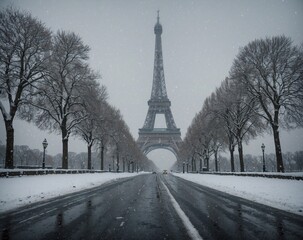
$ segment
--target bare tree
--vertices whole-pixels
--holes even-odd
[[[107,94],[105,86],[100,87],[97,83],[93,81],[92,84],[87,84],[83,86],[82,91],[82,95],[84,102],[85,109],[82,113],[87,117],[77,125],[76,125],[75,129],[74,134],[79,136],[86,142],[88,151],[87,156],[87,168],[90,169],[92,168],[92,163],[91,159],[92,147],[98,138],[98,127],[104,122],[106,118],[104,109],[105,102],[107,97]]]
[[[120,111],[115,111],[115,117],[112,121],[112,127],[109,132],[109,134],[112,140],[114,146],[116,158],[116,167],[118,173],[120,166],[120,156],[123,145],[128,140],[127,138],[127,134],[129,130],[123,119],[121,113],[120,115]]]
[[[99,113],[98,113],[102,118],[101,120],[100,117],[96,124],[96,139],[98,143],[98,145],[100,149],[101,170],[104,170],[104,155],[106,146],[109,145],[111,135],[114,130],[117,116],[118,112],[119,113],[117,109],[110,105],[106,102],[103,102],[103,104],[99,106]]]
[[[184,160],[189,159],[191,160],[192,170],[193,171],[197,171],[196,164],[196,156],[197,154],[196,153],[194,144],[191,141],[193,140],[190,134],[192,132],[191,130],[191,126],[190,126],[187,131],[185,138],[184,137],[182,144],[180,145],[179,152],[179,156],[180,154],[179,160]],[[174,164],[176,165],[176,167],[180,166],[180,161],[178,165],[178,163]]]
[[[198,113],[193,120],[187,131],[186,135],[182,144],[181,147],[183,155],[183,160],[188,161],[191,159],[193,165],[194,160],[198,155],[199,165],[199,171],[202,171],[203,166],[202,162],[203,158],[203,154],[204,148],[202,144],[202,140],[203,136],[201,136],[201,132],[199,131],[200,123],[200,119]]]
[[[107,145],[107,148],[110,152],[110,154],[113,158],[113,165],[115,161],[113,156],[116,156],[116,170],[120,172],[121,162],[123,165],[123,172],[125,169],[125,164],[127,164],[130,171],[130,165],[132,165],[134,171],[134,167],[135,165],[137,170],[141,169],[145,166],[147,168],[151,168],[152,164],[150,162],[143,154],[138,147],[127,126],[119,110],[107,104],[104,104],[103,121],[98,121],[97,128],[97,138],[100,144],[101,162],[101,170],[103,170],[104,154],[104,149]],[[112,166],[114,170],[115,166]]]
[[[208,101],[205,101],[203,107],[201,111],[196,115],[187,131],[185,138],[181,147],[183,154],[188,155],[184,158],[191,159],[193,166],[195,163],[195,156],[199,156],[199,171],[202,171],[204,165],[204,169],[208,171],[209,169],[209,162],[210,156],[216,152],[217,155],[219,149],[220,143],[218,136],[218,126],[212,117],[210,113],[207,108],[207,104],[205,104]],[[204,159],[204,164],[201,163]]]
[[[39,128],[61,133],[63,150],[62,159],[62,168],[68,169],[68,140],[70,135],[77,125],[87,118],[85,111],[85,103],[82,90],[85,85],[94,84],[93,80],[97,77],[87,65],[89,47],[84,45],[80,37],[73,33],[68,33],[60,30],[54,38],[53,50],[49,64],[49,73],[45,77],[43,82],[39,83],[36,91],[29,101],[35,110],[32,114],[34,121]]]
[[[225,138],[228,144],[231,157],[231,169],[234,170],[233,156],[234,148],[237,144],[238,148],[240,167],[240,171],[243,172],[244,170],[243,141],[247,141],[257,135],[262,129],[264,127],[260,118],[256,113],[258,110],[258,105],[255,99],[250,96],[243,84],[236,83],[233,79],[226,78],[210,99],[208,106],[208,111],[214,115],[212,122],[217,118],[222,120],[217,119],[219,126],[221,123],[226,134]]]
[[[182,148],[184,153],[184,148],[189,148],[193,158],[196,153],[199,157],[200,161],[200,171],[202,166],[202,157],[204,160],[204,166],[208,171],[209,167],[209,160],[211,155],[214,155],[215,161],[215,170],[218,171],[218,151],[227,145],[230,153],[231,171],[235,171],[234,156],[234,150],[236,145],[238,145],[240,167],[240,171],[244,171],[244,162],[242,142],[247,141],[252,137],[254,137],[262,128],[262,122],[259,117],[255,113],[257,110],[257,105],[255,100],[248,95],[242,85],[236,85],[233,80],[226,78],[222,83],[220,87],[205,100],[202,109],[194,118],[191,125],[188,129]]]
[[[31,91],[34,84],[43,78],[45,69],[45,64],[51,44],[51,33],[41,22],[34,18],[28,13],[9,8],[0,12],[0,99],[0,108],[5,124],[7,140],[6,143],[6,151],[5,168],[14,168],[13,154],[14,148],[14,133],[13,122],[18,109],[24,104],[24,97]]]
[[[278,36],[254,41],[250,43],[242,49],[234,61],[230,74],[232,78],[244,84],[247,88],[250,95],[258,101],[262,111],[256,113],[263,117],[271,127],[274,138],[277,167],[277,172],[284,172],[284,169],[279,132],[280,127],[290,128],[291,127],[302,126],[303,114],[302,86],[303,72],[303,49],[293,45],[291,39],[284,36]]]
[[[240,167],[240,171],[243,172],[244,170],[243,141],[249,142],[248,140],[257,136],[265,127],[261,119],[257,113],[259,111],[259,107],[258,103],[255,98],[251,97],[248,92],[246,87],[238,82],[237,82],[232,79],[226,78],[222,85],[224,88],[225,94],[223,93],[225,98],[228,99],[228,104],[224,106],[226,107],[225,111],[230,121],[232,131],[231,132],[235,137],[238,148]]]
[[[235,171],[234,156],[234,152],[236,144],[237,144],[235,134],[235,127],[230,116],[230,108],[232,101],[228,95],[226,90],[228,89],[229,82],[225,80],[222,83],[220,87],[216,89],[215,93],[212,93],[207,102],[209,106],[207,107],[211,112],[213,119],[217,119],[219,125],[222,130],[225,134],[223,140],[228,147],[230,153],[230,157],[231,171],[233,172]]]
[[[203,107],[203,111],[205,112],[205,128],[207,128],[209,132],[210,136],[210,153],[211,151],[214,156],[215,164],[215,171],[218,171],[218,155],[219,151],[224,149],[226,146],[226,136],[223,128],[224,124],[222,124],[222,119],[215,114],[213,113],[212,99],[215,95],[213,94],[212,93],[211,97],[205,99]],[[209,155],[208,157],[208,162],[209,160]]]

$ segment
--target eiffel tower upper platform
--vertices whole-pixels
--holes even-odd
[[[155,57],[154,61],[153,82],[150,101],[149,99],[148,103],[148,107],[149,106],[145,122],[144,123],[143,128],[139,129],[139,137],[137,143],[141,150],[146,154],[155,149],[162,148],[169,150],[174,153],[178,160],[179,148],[179,144],[182,142],[180,129],[176,127],[176,125],[170,108],[171,104],[170,100],[168,98],[166,88],[164,73],[163,61],[162,48],[161,37],[162,31],[162,26],[159,21],[159,12],[158,10],[157,22],[154,28],[154,32],[156,36],[155,43]],[[166,124],[166,128],[155,128],[155,120],[157,114],[164,114]]]

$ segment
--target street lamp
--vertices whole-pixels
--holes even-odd
[[[109,172],[111,172],[111,164],[109,164],[109,166],[108,169],[109,167]]]
[[[45,169],[45,152],[48,145],[48,143],[46,139],[44,139],[44,141],[42,143],[44,151],[43,152],[43,159],[42,168]]]
[[[185,162],[183,162],[183,174],[185,171]]]
[[[261,147],[263,155],[263,172],[266,172],[265,161],[264,155],[265,147],[264,143],[262,143]]]

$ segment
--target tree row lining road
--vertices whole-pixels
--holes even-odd
[[[188,225],[184,225],[184,218],[181,219],[175,209],[177,204],[197,231],[198,235],[205,239],[302,239],[303,233],[303,217],[274,209],[210,189],[174,176],[170,174],[166,175],[154,174],[145,174],[130,178],[121,179],[100,186],[96,188],[57,198],[52,201],[47,201],[30,206],[21,210],[0,216],[0,228],[2,232],[1,239],[190,239],[193,232],[188,233]],[[172,205],[175,198],[176,203]]]

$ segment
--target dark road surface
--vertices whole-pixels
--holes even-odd
[[[187,229],[174,207],[170,195],[172,195],[192,224],[197,230],[202,239],[303,239],[303,217],[291,214],[222,193],[170,175],[152,174],[145,174],[108,183],[96,188],[68,195],[46,202],[39,203],[8,214],[0,215],[1,239],[143,239],[191,239]],[[163,183],[168,187],[168,192]]]

